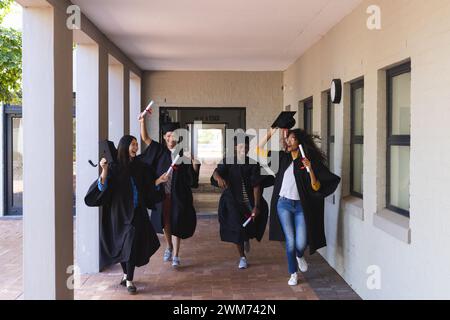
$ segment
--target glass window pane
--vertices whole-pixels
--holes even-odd
[[[410,195],[409,191],[410,181],[410,146],[391,146],[390,163],[390,204],[396,207],[409,211],[410,203]]]
[[[353,190],[351,190],[360,194],[363,194],[363,145],[361,144],[354,144],[353,147],[353,169],[352,167],[353,173]]]
[[[22,118],[13,118],[12,121],[13,132],[12,141],[12,163],[13,191],[13,196],[12,203],[13,207],[18,208],[22,208],[23,186],[23,135]]]
[[[353,134],[359,136],[363,136],[364,134],[363,122],[364,112],[364,90],[363,88],[359,88],[353,91],[353,104],[354,102],[353,108],[354,126],[353,130],[354,130]]]
[[[410,135],[410,127],[411,93],[411,73],[409,72],[393,77],[392,80],[392,124],[392,135]]]

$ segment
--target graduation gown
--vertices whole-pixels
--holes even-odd
[[[279,220],[277,210],[277,205],[284,175],[290,164],[294,161],[294,173],[297,187],[304,213],[307,232],[307,241],[309,246],[310,254],[314,253],[319,249],[326,246],[326,242],[324,226],[324,199],[335,191],[340,182],[340,178],[329,171],[327,167],[321,163],[310,159],[312,167],[317,179],[320,183],[321,187],[318,191],[314,191],[311,186],[311,182],[309,174],[306,169],[300,169],[303,165],[300,156],[295,160],[293,160],[291,154],[282,151],[280,152],[272,152],[272,157],[278,157],[280,166],[275,178],[274,188],[271,201],[270,220],[269,236],[270,240],[279,241],[285,241],[284,235]]]
[[[131,172],[138,194],[137,205],[135,209],[131,179],[129,174],[122,174],[116,164],[110,165],[104,191],[100,191],[98,187],[98,179],[91,185],[85,197],[85,204],[91,207],[101,207],[100,237],[100,269],[102,270],[106,267],[117,263],[130,261],[138,267],[145,265],[149,262],[150,257],[157,251],[160,246],[159,240],[150,222],[147,208],[154,208],[156,201],[160,200],[154,184],[155,180],[150,169],[143,163],[134,159]]]
[[[173,170],[171,184],[171,215],[170,213],[172,235],[185,239],[192,237],[195,232],[197,221],[196,211],[193,205],[193,198],[191,188],[198,188],[198,174],[193,168],[191,159],[185,157],[181,157],[182,162]],[[159,177],[167,171],[172,163],[171,151],[165,146],[153,140],[142,155],[142,161],[152,166],[155,170],[156,176]],[[151,215],[151,221],[157,233],[163,234],[163,203],[159,202],[156,206]],[[161,185],[161,190],[165,187]],[[165,194],[162,191],[164,199]]]
[[[222,241],[240,244],[247,240],[255,238],[261,242],[266,228],[268,217],[268,204],[261,196],[260,210],[260,214],[244,228],[243,224],[251,213],[255,203],[253,188],[260,185],[262,193],[264,187],[268,187],[273,181],[273,177],[269,176],[262,176],[260,172],[261,168],[259,164],[250,164],[248,156],[246,157],[245,164],[237,164],[236,159],[224,159],[218,165],[216,169],[217,173],[227,182],[228,188],[223,191],[219,202],[218,213],[218,217],[220,225],[220,236]],[[248,198],[251,208],[247,208],[243,203],[243,189],[242,180],[244,181]],[[216,180],[211,176],[211,184],[218,187]]]

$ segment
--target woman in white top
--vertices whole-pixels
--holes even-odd
[[[307,271],[308,266],[303,256],[307,246],[309,246],[311,254],[320,248],[326,246],[326,242],[324,230],[324,198],[334,192],[340,182],[340,178],[330,172],[326,166],[326,159],[323,153],[316,145],[312,136],[300,129],[291,130],[283,129],[284,150],[279,152],[271,152],[270,156],[272,160],[278,157],[279,163],[279,168],[276,174],[271,204],[270,225],[270,240],[281,241],[286,241],[286,251],[288,263],[288,269],[291,276],[288,285],[298,285],[297,267],[303,272]],[[277,129],[271,129],[266,138],[261,143],[258,150],[259,155],[269,155],[262,149]],[[300,150],[300,143],[303,147],[306,157],[302,157]]]

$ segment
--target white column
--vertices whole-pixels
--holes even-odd
[[[72,31],[66,28],[66,13],[50,7],[23,7],[23,108],[24,142],[23,255],[24,295],[25,299],[73,299],[73,291],[68,285],[73,260],[72,173],[72,142],[73,136],[72,121]]]
[[[132,73],[131,72],[130,83],[130,134],[136,137],[140,142],[140,125],[138,121],[138,116],[141,111],[141,79],[137,76]]]
[[[77,81],[76,132],[76,170],[77,174],[76,185],[76,211],[77,239],[76,256],[77,264],[82,274],[99,272],[99,245],[100,215],[99,208],[90,208],[85,205],[84,198],[89,187],[99,174],[99,168],[93,168],[87,161],[92,160],[95,164],[99,159],[99,140],[108,139],[107,123],[108,119],[108,57],[107,52],[96,44],[77,44],[77,50],[76,77]]]
[[[109,140],[113,141],[117,148],[119,141],[125,133],[125,129],[124,122],[125,124],[124,109],[124,68],[122,64],[114,62],[114,63],[109,65],[109,78],[108,101],[109,105],[108,109],[109,123],[108,129],[109,133]]]

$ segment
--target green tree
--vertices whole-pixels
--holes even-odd
[[[0,102],[16,104],[21,104],[21,97],[22,57],[22,36],[20,32],[11,28],[2,27],[1,24],[8,13],[9,13],[13,0],[0,0]]]
[[[0,0],[0,24],[1,24],[5,16],[9,13],[11,6],[13,2],[13,0]]]

